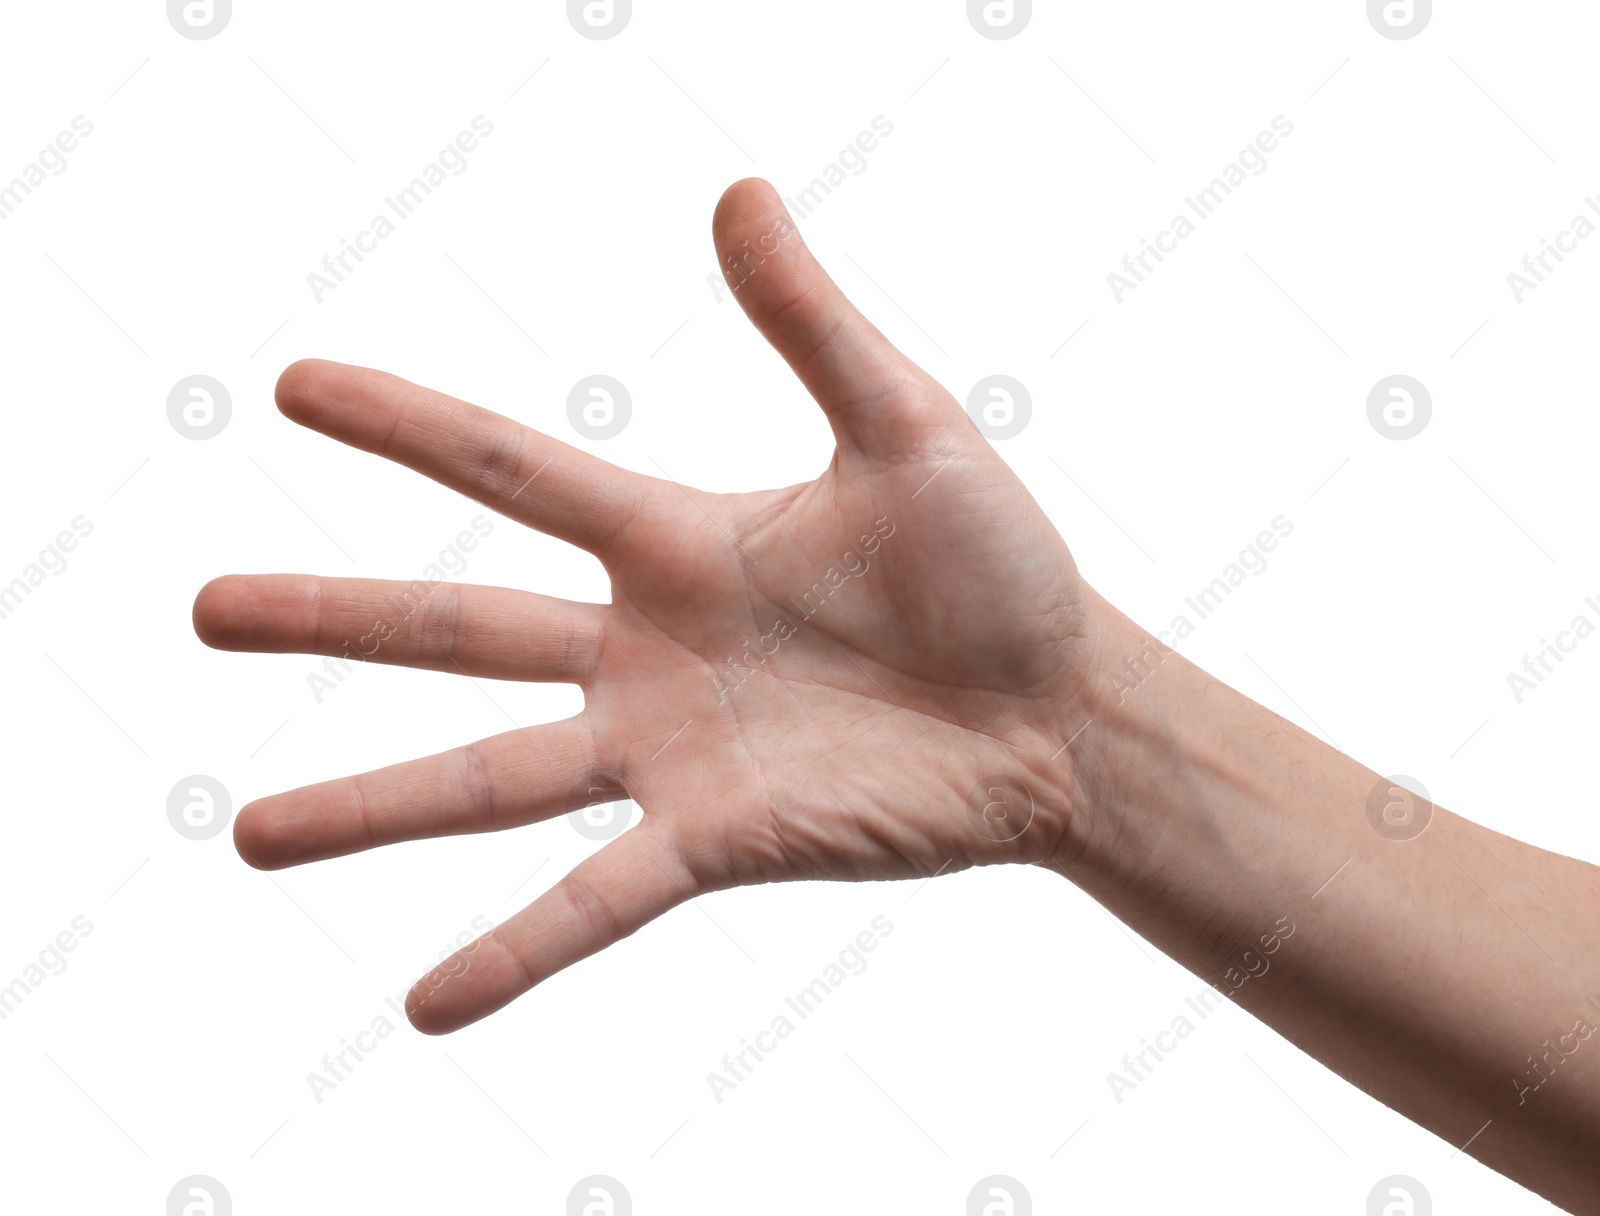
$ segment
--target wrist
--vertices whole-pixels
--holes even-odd
[[[1055,851],[1038,863],[1077,881],[1088,875],[1113,872],[1126,858],[1146,853],[1153,842],[1141,839],[1150,817],[1136,812],[1127,775],[1140,766],[1139,748],[1163,733],[1151,723],[1150,683],[1163,677],[1171,684],[1181,657],[1161,640],[1141,628],[1086,585],[1083,608],[1083,659],[1069,694],[1052,705],[1046,737],[1060,742],[1049,767],[1057,773],[1070,803],[1069,827]]]
[[[1077,696],[1065,707],[1057,726],[1069,743],[1062,755],[1071,773],[1073,830],[1062,848],[1044,864],[1095,893],[1110,889],[1137,896],[1145,886],[1159,888],[1162,899],[1174,893],[1167,888],[1204,884],[1204,871],[1226,871],[1234,882],[1252,869],[1249,843],[1277,830],[1279,788],[1286,780],[1297,747],[1313,741],[1288,738],[1303,733],[1194,665],[1164,641],[1091,592],[1086,617],[1093,644]]]
[[[1071,759],[1073,830],[1066,846],[1042,864],[1074,882],[1170,955],[1202,974],[1228,964],[1237,942],[1250,942],[1279,915],[1304,910],[1306,897],[1344,861],[1372,846],[1361,802],[1373,779],[1366,769],[1200,669],[1095,595],[1095,659],[1068,714],[1081,734],[1063,756]],[[1341,805],[1353,809],[1346,817],[1329,811]]]

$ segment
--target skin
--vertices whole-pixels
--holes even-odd
[[[305,360],[282,373],[276,400],[289,419],[417,470],[512,518],[593,552],[611,576],[611,604],[594,606],[503,588],[441,585],[396,622],[405,584],[283,575],[222,577],[204,587],[193,609],[198,636],[218,649],[339,655],[389,621],[372,661],[582,686],[586,708],[569,720],[510,732],[439,755],[266,798],[239,812],[235,843],[250,865],[276,869],[410,839],[517,827],[627,795],[645,816],[522,911],[419,981],[407,1005],[414,1026],[433,1035],[460,1029],[693,896],[734,886],[798,879],[899,879],[1003,862],[1042,865],[1078,884],[1157,946],[1355,1084],[1484,1162],[1573,1211],[1600,1212],[1600,870],[1491,832],[1416,798],[1195,668],[1113,608],[1082,580],[1058,532],[954,400],[855,310],[812,257],[769,185],[753,179],[731,186],[715,211],[714,236],[730,285],[747,314],[819,403],[838,441],[832,464],[812,483],[759,493],[717,496],[619,469],[510,420],[378,371]]]

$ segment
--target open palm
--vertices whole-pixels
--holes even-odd
[[[443,966],[415,989],[408,1011],[420,1030],[444,1033],[490,1013],[553,973],[634,931],[686,898],[729,886],[802,878],[913,878],[987,862],[1048,860],[1075,845],[1069,735],[1092,651],[1091,601],[1057,532],[954,400],[855,311],[812,257],[765,182],[735,184],[716,210],[714,239],[743,308],[825,410],[838,442],[833,462],[814,482],[779,490],[723,496],[624,471],[500,416],[379,372],[311,360],[290,366],[278,384],[278,405],[294,421],[416,469],[512,518],[595,553],[611,575],[612,603],[594,606],[503,588],[443,585],[376,646],[372,659],[481,676],[580,684],[584,711],[565,721],[513,731],[436,756],[263,799],[241,810],[234,835],[243,858],[261,868],[298,864],[407,839],[514,827],[621,797],[638,802],[644,818],[473,947],[470,967]],[[342,654],[374,628],[405,584],[296,576],[230,576],[207,585],[195,604],[196,630],[208,644],[225,649]]]

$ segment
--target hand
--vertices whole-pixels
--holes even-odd
[[[990,862],[1057,859],[1078,834],[1067,740],[1086,663],[1087,592],[1053,526],[950,395],[902,355],[845,298],[807,250],[769,185],[750,179],[729,189],[714,216],[718,250],[749,259],[729,279],[747,313],[824,408],[838,443],[833,463],[812,483],[759,493],[717,496],[622,470],[504,418],[379,372],[310,360],[289,367],[277,386],[279,408],[294,421],[409,466],[518,520],[595,553],[611,575],[611,605],[581,604],[503,588],[442,585],[374,653],[375,660],[496,678],[575,682],[585,690],[585,711],[566,721],[509,732],[436,756],[263,799],[242,809],[234,833],[241,856],[259,868],[285,867],[408,839],[516,827],[625,795],[640,803],[644,819],[473,948],[470,968],[443,967],[414,990],[410,1017],[421,1030],[446,1033],[489,1013],[555,972],[627,935],[688,897],[730,886],[801,878],[874,879],[920,877]],[[209,583],[195,602],[195,628],[207,645],[234,650],[344,654],[407,592],[404,584],[295,576],[232,576]],[[1026,785],[981,785],[998,773]]]
[[[513,590],[440,584],[384,636],[372,659],[493,677],[576,682],[586,691],[583,713],[430,758],[265,799],[241,810],[234,831],[241,855],[261,868],[297,864],[407,839],[518,826],[628,794],[645,816],[523,911],[423,978],[406,1004],[414,1025],[433,1034],[458,1029],[689,898],[718,888],[794,878],[912,878],[1000,860],[1041,863],[1068,878],[1213,987],[1394,1108],[1572,1210],[1597,1211],[1595,1056],[1557,1064],[1549,1040],[1595,992],[1593,942],[1600,938],[1600,880],[1594,867],[1502,836],[1419,800],[1424,835],[1396,839],[1371,823],[1371,798],[1393,784],[1204,673],[1111,608],[1083,583],[1051,524],[950,398],[855,311],[809,255],[769,186],[751,180],[729,189],[716,212],[715,240],[744,309],[823,407],[838,442],[832,465],[812,484],[755,494],[713,495],[622,471],[508,420],[376,372],[311,361],[288,368],[277,389],[280,408],[295,420],[413,467],[516,519],[595,553],[612,577],[610,605],[578,604]],[[216,580],[196,600],[196,629],[210,645],[235,649],[342,654],[414,590],[401,584],[278,576]],[[1560,1086],[1529,1100],[1548,1075],[1517,1063],[1541,1037]],[[1583,1022],[1559,1039],[1562,1061],[1583,1038]]]

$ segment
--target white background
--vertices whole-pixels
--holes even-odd
[[[1203,987],[1053,875],[1009,867],[916,884],[802,885],[721,893],[685,907],[453,1038],[424,1039],[387,1007],[476,917],[505,918],[595,847],[561,820],[498,836],[421,842],[268,877],[238,860],[227,834],[195,843],[167,824],[167,792],[187,774],[208,773],[245,800],[574,713],[578,691],[365,666],[317,703],[305,681],[318,659],[209,652],[189,626],[194,592],[220,573],[276,570],[413,579],[482,509],[439,486],[290,425],[271,404],[278,370],[305,354],[378,366],[489,406],[629,467],[724,491],[813,477],[830,456],[824,419],[727,298],[711,291],[710,210],[729,182],[758,173],[792,196],[881,114],[895,130],[802,226],[808,242],[870,317],[959,396],[996,371],[1029,386],[1034,417],[1002,450],[1058,525],[1094,586],[1151,629],[1163,626],[1278,514],[1294,533],[1180,649],[1217,675],[1378,769],[1416,775],[1443,806],[1549,848],[1600,858],[1591,764],[1600,640],[1590,640],[1519,705],[1505,677],[1600,591],[1592,540],[1596,239],[1518,304],[1505,279],[1596,192],[1593,5],[1448,3],[1412,41],[1380,38],[1359,4],[1048,4],[1010,41],[979,38],[955,0],[790,5],[642,0],[615,40],[579,38],[558,3],[240,3],[214,40],[179,38],[158,3],[8,4],[0,37],[0,183],[83,114],[95,129],[0,225],[0,318],[6,374],[0,584],[18,576],[77,515],[94,531],[0,626],[8,786],[0,874],[0,985],[12,982],[77,915],[94,930],[0,1025],[8,1204],[20,1210],[161,1213],[174,1181],[199,1172],[223,1181],[238,1212],[560,1212],[580,1176],[615,1175],[639,1212],[961,1212],[977,1178],[1003,1172],[1025,1183],[1037,1211],[1362,1212],[1379,1177],[1415,1175],[1443,1214],[1550,1209],[1337,1078],[1234,1008],[1215,1015],[1118,1104],[1105,1078]],[[305,279],[478,114],[495,125],[469,162],[320,304]],[[1105,278],[1280,114],[1295,132],[1144,284],[1117,304]],[[822,1008],[719,1105],[705,1079],[879,914],[894,931]],[[500,519],[460,577],[603,601],[608,589],[594,560]],[[592,443],[566,422],[567,388],[595,371],[627,384],[635,413],[621,436]],[[1395,372],[1427,384],[1435,412],[1415,440],[1381,438],[1365,416],[1368,389]],[[218,437],[197,443],[168,424],[167,390],[197,372],[228,386],[234,414]],[[306,1075],[381,1014],[398,1030],[319,1103]]]

